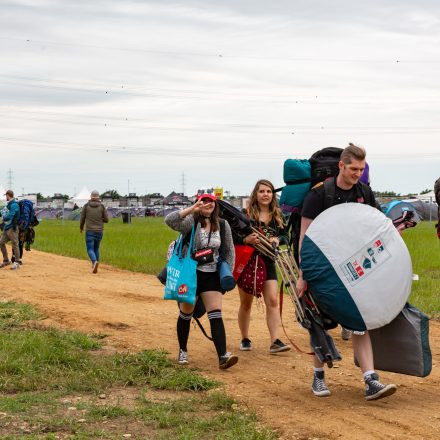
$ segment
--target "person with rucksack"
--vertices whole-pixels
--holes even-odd
[[[34,227],[38,225],[39,223],[35,213],[32,201],[27,199],[23,199],[18,202],[20,212],[18,222],[17,221],[18,228],[19,258],[16,259],[14,254],[11,260],[13,262],[17,261],[19,265],[23,265],[23,253],[24,249],[31,251],[30,246],[34,243],[35,237],[35,232]]]
[[[6,207],[0,212],[3,219],[3,230],[0,239],[0,247],[3,257],[3,261],[0,265],[0,269],[12,264],[8,256],[8,252],[6,247],[6,243],[11,242],[13,255],[15,259],[11,266],[11,271],[19,268],[20,259],[19,255],[20,255],[18,243],[18,226],[17,226],[20,214],[19,206],[14,197],[14,194],[12,190],[8,190],[5,194],[7,201]]]
[[[197,280],[197,287],[196,296],[201,299],[205,307],[210,324],[212,338],[218,357],[220,370],[229,368],[237,363],[238,357],[227,351],[225,327],[222,316],[222,296],[224,292],[221,287],[218,265],[220,259],[227,262],[231,270],[234,266],[235,254],[231,230],[227,221],[219,218],[219,210],[216,195],[206,193],[199,196],[195,204],[179,211],[174,211],[166,216],[165,222],[169,227],[185,236],[194,229],[194,253],[193,257],[198,263],[196,272]],[[191,320],[193,316],[195,306],[184,302],[179,302],[179,315],[177,321],[177,334],[179,346],[178,363],[182,365],[188,364],[188,352],[187,345]]]
[[[86,237],[85,237],[87,253],[92,263],[92,273],[96,274],[98,272],[98,268],[100,255],[100,244],[103,237],[104,223],[109,223],[108,215],[105,206],[101,203],[98,191],[94,190],[91,193],[90,199],[82,208],[80,219],[80,233],[82,233],[85,225],[86,231]]]
[[[239,288],[240,304],[238,315],[238,322],[242,338],[240,345],[240,351],[250,351],[252,347],[249,337],[250,317],[254,296],[260,297],[262,294],[266,307],[266,319],[270,337],[269,353],[274,354],[289,351],[291,347],[279,339],[281,324],[278,299],[278,285],[276,268],[274,261],[255,250],[253,255],[245,267],[237,283]],[[283,217],[277,203],[273,185],[269,180],[261,179],[256,184],[250,196],[247,213],[253,225],[272,243],[276,246],[288,242],[285,234]],[[259,243],[259,239],[257,233],[252,233],[244,237],[234,233],[235,243],[248,245],[253,247]]]
[[[437,218],[438,222],[435,226],[437,231],[437,235],[440,240],[440,178],[438,178],[435,183],[434,186],[434,190],[435,198],[437,205],[438,209]]]
[[[339,163],[339,174],[334,178],[330,178],[313,188],[307,195],[303,202],[299,245],[300,249],[307,230],[317,216],[325,210],[332,206],[350,202],[366,204],[377,208],[372,189],[359,181],[364,170],[366,153],[364,149],[351,143],[342,152]],[[366,390],[365,394],[366,400],[376,400],[393,394],[397,388],[395,384],[382,384],[379,380],[379,376],[374,370],[374,361],[370,335],[366,332],[353,332],[352,337],[353,350],[362,372]],[[314,356],[314,373],[312,387],[313,395],[320,397],[331,395],[325,381],[323,364]],[[303,280],[301,270],[297,285],[298,296],[302,296],[307,289],[307,280]]]

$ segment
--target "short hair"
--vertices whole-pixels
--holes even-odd
[[[7,195],[13,198],[14,196],[14,192],[11,190],[7,190],[5,194],[6,195]]]
[[[91,198],[92,198],[96,199],[100,197],[99,192],[97,190],[93,190],[91,193]]]
[[[348,143],[350,144],[345,148],[341,154],[340,159],[344,164],[350,164],[354,158],[355,161],[356,160],[360,161],[365,160],[366,156],[366,152],[365,149],[352,143]]]

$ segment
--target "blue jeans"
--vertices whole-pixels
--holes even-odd
[[[102,240],[103,234],[104,233],[100,232],[87,231],[86,234],[86,246],[88,255],[93,264],[95,261],[99,261],[99,248],[101,240]]]

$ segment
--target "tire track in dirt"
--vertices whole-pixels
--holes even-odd
[[[344,360],[327,373],[328,383],[332,391],[332,397],[319,399],[311,395],[311,371],[310,358],[292,351],[275,356],[268,355],[269,340],[263,311],[255,307],[252,314],[251,331],[254,350],[243,353],[238,351],[240,336],[236,319],[239,302],[237,292],[233,291],[224,296],[224,315],[229,349],[239,355],[240,360],[236,367],[226,371],[219,371],[214,349],[197,328],[192,327],[189,343],[190,366],[198,368],[203,374],[223,382],[228,393],[236,398],[244,406],[255,410],[264,423],[276,430],[283,439],[307,438],[324,439],[440,439],[440,398],[438,390],[440,383],[440,323],[431,321],[431,346],[433,354],[433,371],[429,377],[424,379],[389,373],[380,374],[384,381],[398,383],[398,392],[390,398],[368,403],[363,397],[363,386],[359,371],[353,364],[350,343],[341,340],[337,331],[332,332]],[[161,300],[163,289],[155,277],[101,265],[98,275],[91,274],[89,262],[34,251],[25,254],[24,264],[19,271],[0,270],[0,293],[3,300],[15,300],[36,305],[45,318],[42,322],[46,325],[108,335],[108,343],[122,350],[134,351],[149,348],[165,348],[173,359],[178,348],[175,333],[176,303]],[[293,320],[292,306],[285,301],[284,320],[289,334],[300,347],[308,348],[308,336]],[[209,327],[205,316],[203,322]]]

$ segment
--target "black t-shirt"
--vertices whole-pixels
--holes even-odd
[[[349,190],[344,190],[340,188],[335,184],[335,196],[333,201],[333,205],[336,205],[344,203],[350,203],[350,202],[367,204],[373,207],[377,207],[373,192],[369,186],[358,183]],[[301,214],[304,218],[314,219],[322,212],[326,209],[325,198],[324,184],[315,189],[313,189],[307,194],[303,203]],[[367,200],[370,202],[366,203],[364,199],[366,192],[369,192]]]

